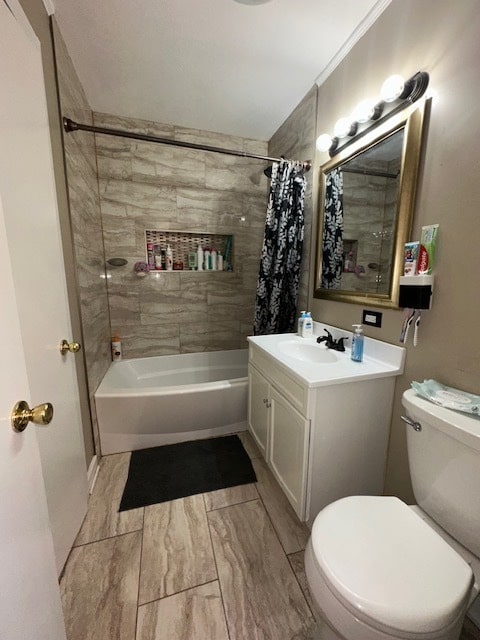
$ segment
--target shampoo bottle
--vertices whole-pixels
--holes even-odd
[[[202,248],[201,245],[198,245],[197,254],[197,270],[199,271],[203,271],[204,253]]]
[[[219,251],[217,258],[217,268],[219,271],[223,271],[224,265],[223,257],[221,253]]]
[[[355,329],[352,339],[351,357],[352,361],[358,362],[362,362],[363,358],[364,336],[362,330],[362,324],[355,324],[352,325]]]
[[[207,271],[211,269],[211,261],[210,252],[209,248],[206,248],[204,252],[204,270]]]
[[[310,312],[307,312],[304,319],[302,329],[302,337],[307,338],[313,336],[313,323],[312,319],[311,314]]]
[[[111,345],[112,351],[112,360],[115,361],[120,361],[122,358],[122,348],[120,338],[118,335],[114,335],[112,339]]]
[[[171,248],[169,244],[167,244],[165,257],[166,255],[166,270],[168,271],[172,271],[173,269],[173,253]]]
[[[217,270],[217,252],[215,248],[212,248],[211,251],[211,269],[213,270]]]

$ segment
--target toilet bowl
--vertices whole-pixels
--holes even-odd
[[[312,597],[321,617],[337,634],[328,636],[328,640],[338,638],[348,640],[395,640],[399,639],[454,640],[459,637],[473,582],[473,574],[469,565],[449,545],[403,502],[394,497],[355,496],[342,499],[326,507],[315,520],[305,554],[305,566]]]
[[[474,558],[478,562],[478,525],[480,521],[480,502],[467,490],[468,482],[480,480],[480,420],[435,406],[407,391],[402,402],[421,429],[407,434],[410,466],[415,494],[419,504],[414,509],[395,497],[369,496],[351,496],[340,499],[324,508],[315,519],[305,554],[305,567],[310,590],[319,618],[323,623],[319,640],[459,640],[467,607],[479,590],[468,558]],[[465,482],[464,474],[479,476]],[[454,549],[464,549],[462,556]],[[455,540],[455,545],[449,544],[447,540]],[[469,511],[469,520],[463,516]]]

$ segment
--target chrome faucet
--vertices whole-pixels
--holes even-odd
[[[345,352],[344,340],[348,338],[342,337],[336,340],[335,340],[330,332],[326,329],[324,329],[327,335],[323,336],[317,338],[317,343],[325,342],[325,348],[335,350],[341,352]]]

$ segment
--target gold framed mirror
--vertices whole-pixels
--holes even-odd
[[[398,279],[403,273],[404,244],[409,240],[413,218],[417,183],[422,147],[427,101],[420,101],[387,119],[357,141],[342,149],[320,168],[321,187],[319,197],[314,297],[381,307],[398,308]]]

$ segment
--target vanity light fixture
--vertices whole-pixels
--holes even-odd
[[[338,138],[343,138],[354,135],[357,129],[357,123],[350,118],[343,117],[336,122],[334,126],[334,135]]]
[[[316,146],[319,151],[323,152],[328,151],[332,144],[332,138],[329,134],[325,133],[319,136],[316,141]]]
[[[376,101],[369,99],[361,101],[354,110],[350,117],[341,118],[335,123],[333,137],[326,133],[320,135],[316,141],[316,147],[321,152],[329,151],[329,155],[332,156],[352,142],[365,134],[379,123],[410,105],[424,95],[429,83],[429,76],[427,72],[419,71],[406,81],[399,75],[393,75],[386,79],[381,88],[380,99]]]
[[[358,104],[354,111],[352,115],[356,122],[363,124],[371,120],[379,119],[378,118],[383,110],[383,105],[381,106],[372,99],[365,99]]]
[[[385,102],[389,103],[394,101],[398,99],[402,94],[405,88],[405,82],[403,77],[399,75],[393,75],[385,80],[381,88],[380,95],[381,99]]]

